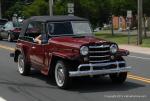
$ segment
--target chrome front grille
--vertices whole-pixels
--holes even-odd
[[[110,61],[110,45],[90,45],[89,48],[89,62],[92,63],[98,63]]]

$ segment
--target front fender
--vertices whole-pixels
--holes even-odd
[[[128,56],[130,53],[128,50],[120,49],[119,49],[116,54],[118,56]]]
[[[52,55],[55,56],[63,58],[63,59],[76,60],[80,58],[80,55],[69,53],[64,54],[64,53],[57,52],[53,52]]]

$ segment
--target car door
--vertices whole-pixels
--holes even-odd
[[[38,69],[42,69],[44,66],[44,62],[45,54],[44,45],[42,44],[37,43],[33,42],[32,45],[31,49],[30,50],[30,58],[32,66]],[[32,22],[33,29],[32,27],[31,31],[32,33],[34,38],[41,34],[42,32],[42,23],[40,22]]]
[[[44,54],[44,47],[41,43],[41,45],[37,43],[36,43],[32,44],[32,46],[30,52],[30,59],[32,63],[32,66],[36,68],[41,69],[43,66],[44,68],[44,61],[43,63],[45,55]]]

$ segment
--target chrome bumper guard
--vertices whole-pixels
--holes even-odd
[[[104,63],[90,64],[82,64],[78,66],[78,70],[76,71],[70,71],[69,74],[70,77],[75,77],[86,76],[101,75],[106,74],[117,73],[124,72],[128,72],[132,69],[131,68],[130,66],[126,67],[121,67],[120,69],[119,64],[122,63],[126,63],[123,61],[117,61],[115,62]],[[107,69],[97,70],[93,70],[93,67],[101,68],[103,66],[109,66],[110,65],[114,65],[118,66],[114,69]],[[80,71],[81,68],[88,67],[89,65],[90,69],[91,70],[85,71]]]

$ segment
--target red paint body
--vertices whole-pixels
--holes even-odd
[[[121,49],[119,49],[117,44],[112,42],[101,39],[96,38],[93,34],[88,20],[86,19],[74,16],[35,16],[27,19],[23,22],[23,26],[18,40],[16,46],[15,53],[10,55],[14,57],[14,61],[18,63],[18,70],[21,75],[29,75],[31,68],[34,68],[40,70],[42,74],[54,77],[56,82],[57,86],[64,89],[68,87],[73,77],[92,76],[100,75],[101,76],[106,75],[110,75],[111,80],[117,83],[122,83],[126,80],[127,74],[131,67],[126,66],[126,62],[122,56],[126,56],[129,55],[129,51]]]
[[[35,68],[41,70],[42,73],[46,75],[48,75],[49,69],[51,68],[50,65],[53,57],[55,56],[59,57],[63,59],[73,60],[74,62],[74,59],[78,59],[80,56],[80,51],[79,51],[81,46],[86,45],[90,43],[112,43],[101,39],[98,39],[94,37],[89,37],[89,36],[81,38],[75,38],[67,36],[65,37],[56,37],[49,39],[48,44],[39,45],[39,44],[34,43],[21,40],[18,40],[17,44],[16,45],[16,51],[18,50],[24,53],[25,56],[27,61]],[[125,56],[129,54],[129,52],[127,50],[119,49],[116,55],[119,56]]]

